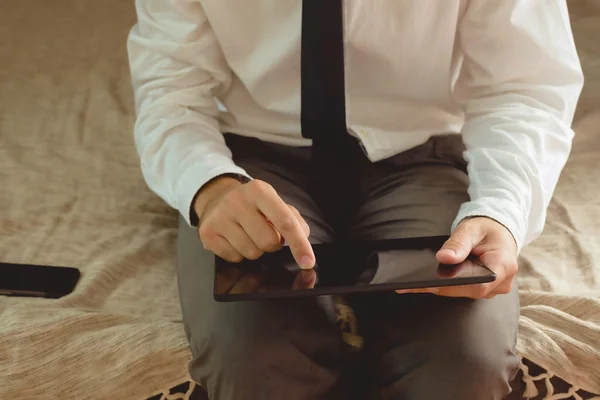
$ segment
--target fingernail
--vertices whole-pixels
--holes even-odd
[[[313,267],[314,263],[313,258],[309,256],[303,256],[300,261],[300,266],[305,269],[309,269]]]
[[[450,249],[441,249],[439,252],[439,254],[444,254],[452,256],[455,256],[456,254],[456,252],[454,250]]]

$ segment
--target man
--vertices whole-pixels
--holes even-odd
[[[138,116],[134,135],[148,186],[182,214],[178,245],[178,274],[185,327],[192,351],[191,376],[208,390],[210,399],[500,399],[507,395],[520,361],[515,354],[518,313],[518,298],[515,279],[518,251],[541,233],[552,192],[569,153],[573,134],[570,125],[583,81],[564,0],[413,0],[352,1],[278,0],[137,0],[138,21],[129,38],[129,52]],[[499,277],[489,284],[346,297],[341,304],[328,297],[295,300],[217,304],[212,298],[213,253],[232,261],[257,258],[288,243],[300,267],[310,268],[316,263],[311,243],[353,239],[365,240],[451,234],[437,256],[441,263],[459,263],[470,253],[478,255]],[[336,323],[335,308],[354,321],[365,345],[349,345]],[[232,280],[233,287],[251,283]]]

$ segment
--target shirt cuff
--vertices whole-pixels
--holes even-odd
[[[517,245],[518,253],[522,249],[528,227],[526,213],[513,203],[507,200],[495,199],[486,199],[488,198],[463,203],[459,210],[458,214],[452,225],[451,231],[453,232],[464,219],[474,217],[487,217],[494,220],[504,226],[512,235]]]
[[[190,218],[190,211],[197,193],[206,184],[218,176],[226,174],[237,174],[251,179],[244,169],[237,166],[232,162],[231,164],[223,165],[207,170],[206,165],[202,164],[191,166],[180,178],[179,186],[180,190],[177,197],[178,210],[189,225],[192,226]]]

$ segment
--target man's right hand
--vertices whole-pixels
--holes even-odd
[[[231,262],[239,262],[245,259],[256,259],[266,252],[278,251],[286,241],[296,261],[301,268],[309,269],[315,266],[315,256],[308,238],[310,233],[309,226],[297,210],[283,201],[270,184],[256,179],[244,184],[231,177],[222,177],[214,180],[201,190],[195,201],[194,208],[200,220],[199,231],[200,239],[206,249]]]

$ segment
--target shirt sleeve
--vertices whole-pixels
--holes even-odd
[[[231,153],[226,145],[217,121],[218,109],[214,96],[227,89],[231,81],[231,73],[199,2],[192,0],[136,0],[138,22],[131,31],[128,40],[128,52],[134,90],[137,116],[134,131],[136,147],[140,157],[143,175],[149,187],[190,222],[190,208],[196,193],[205,183],[222,174],[239,174],[247,177],[246,172],[234,164]]]
[[[541,235],[546,217],[546,211],[560,174],[569,155],[574,134],[570,126],[583,82],[583,76],[575,47],[565,0],[505,0],[499,1],[471,0],[460,25],[458,36],[459,49],[463,57],[463,66],[454,88],[454,95],[464,108],[465,124],[462,132],[470,181],[469,191],[470,201],[462,205],[453,225],[452,230],[465,218],[475,216],[487,216],[503,224],[513,234],[519,249]]]

